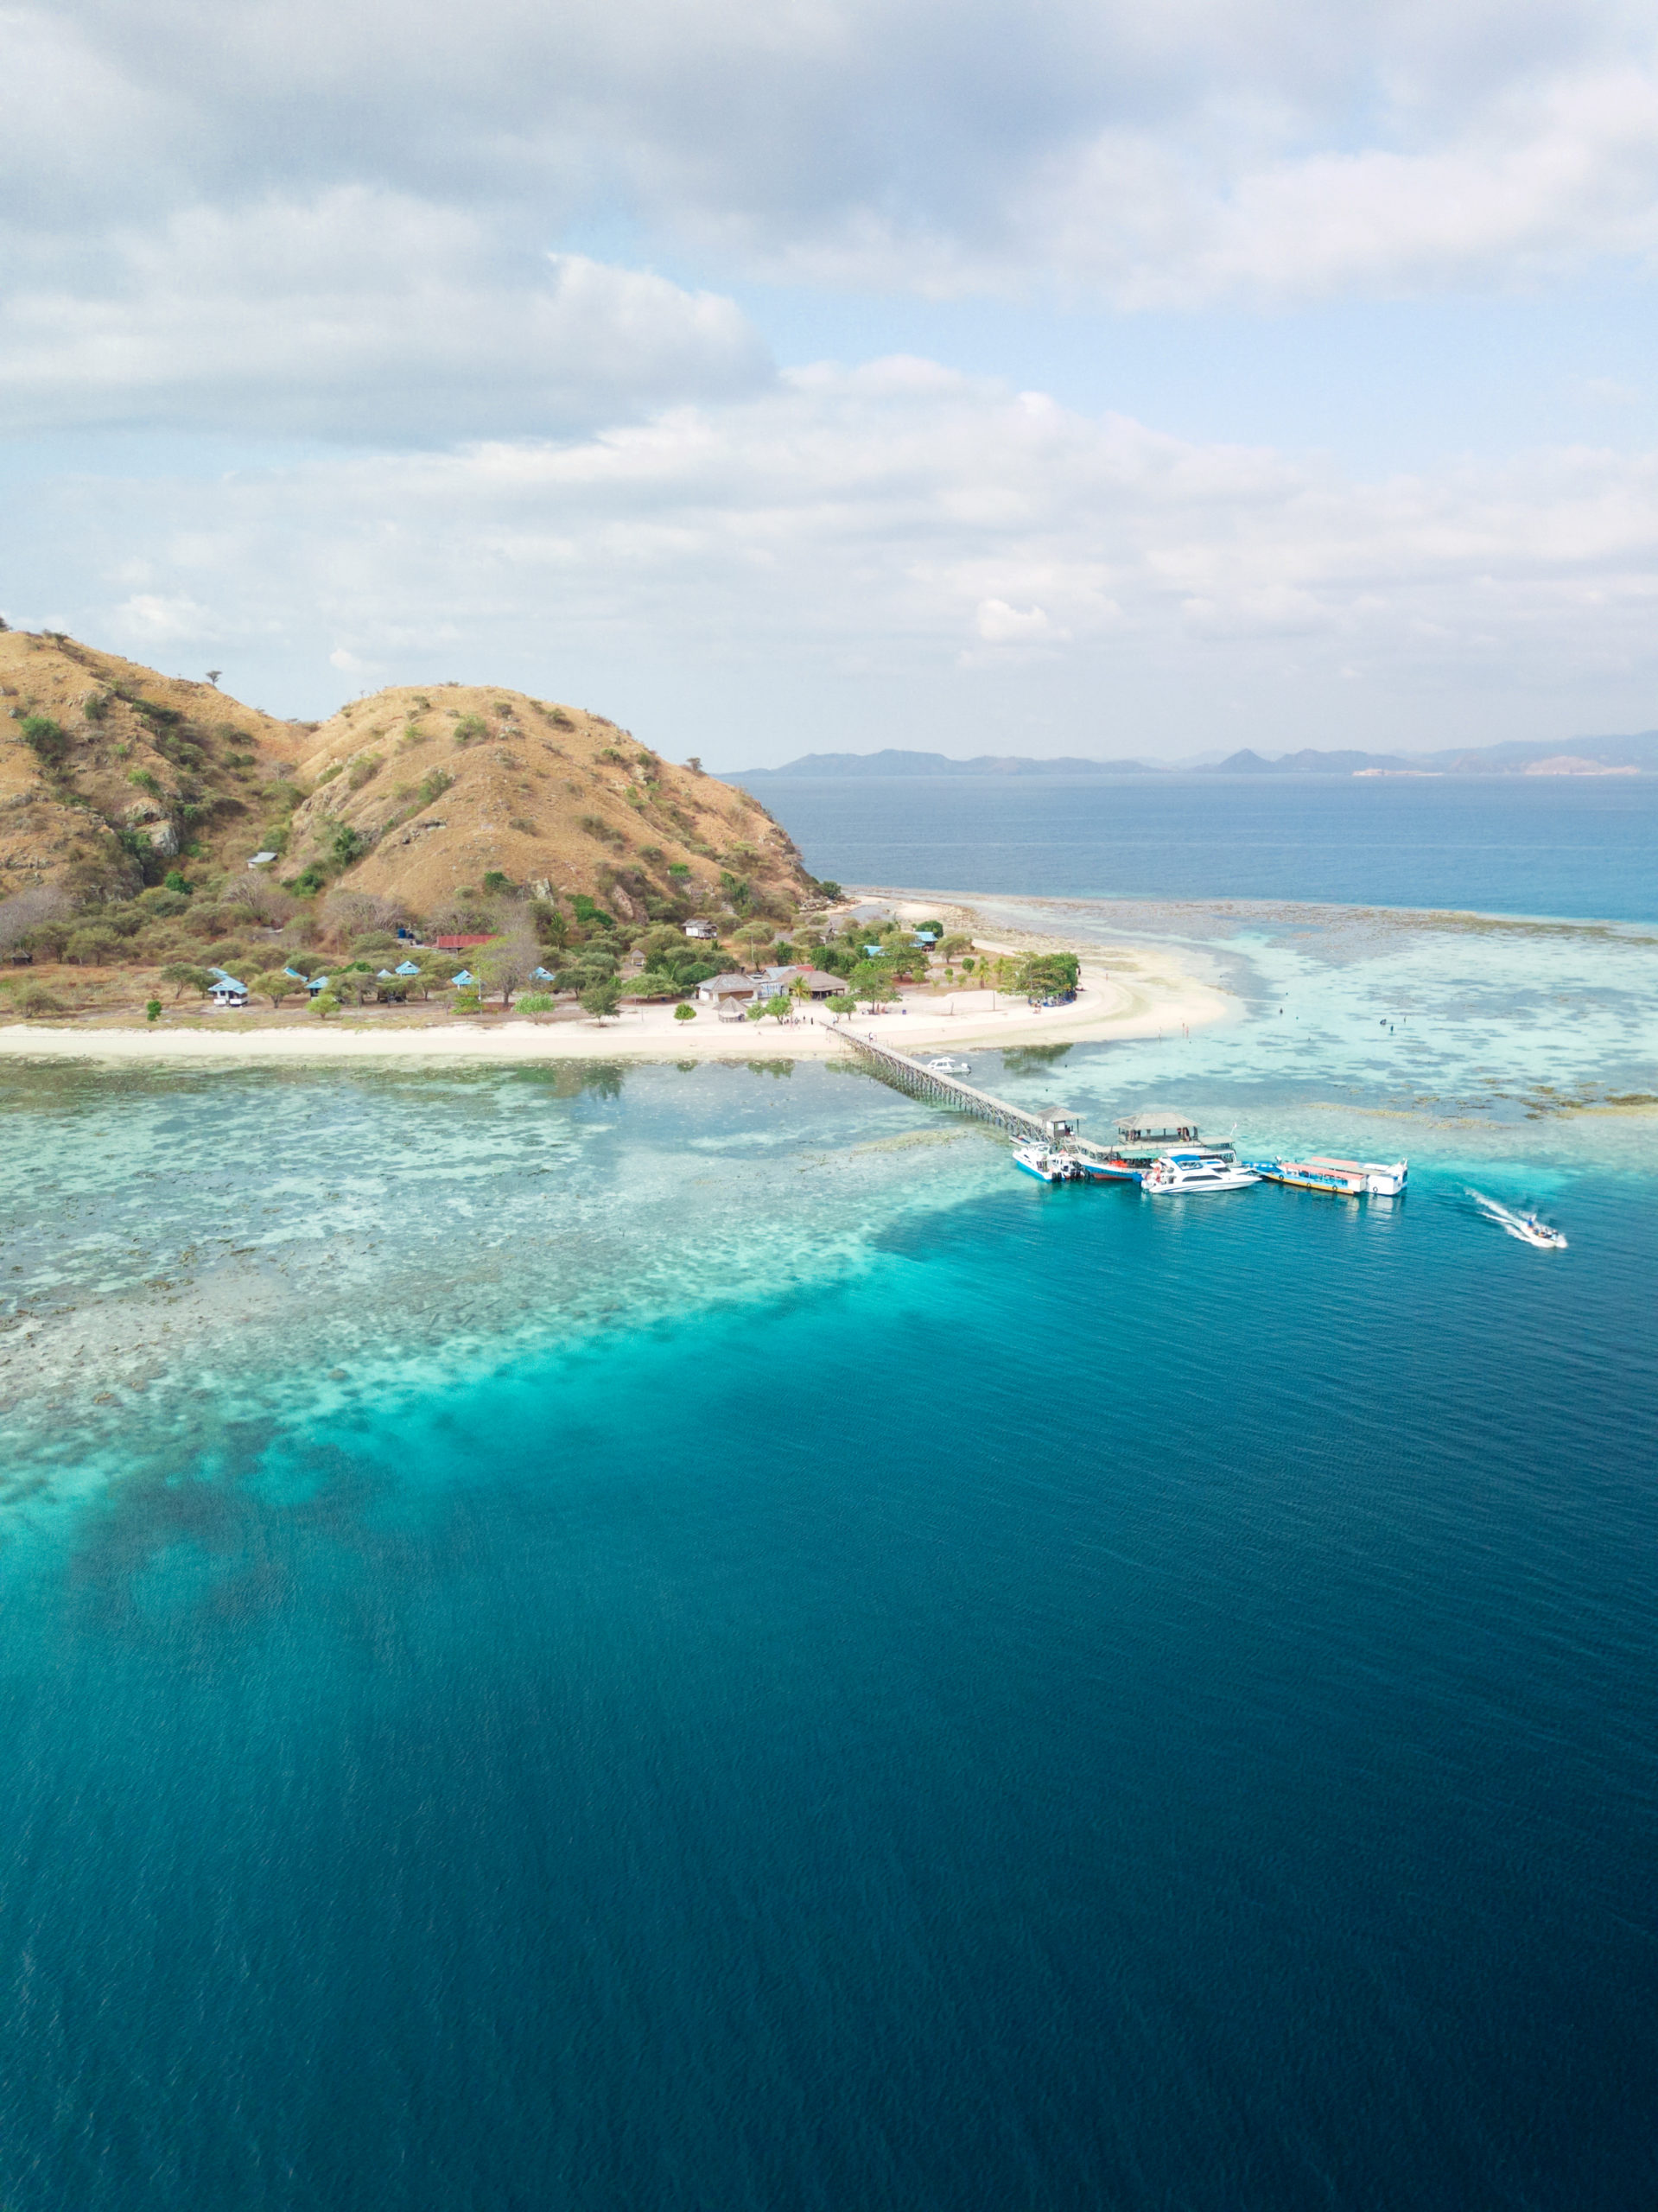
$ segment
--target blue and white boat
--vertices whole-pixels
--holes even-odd
[[[1022,1171],[1050,1185],[1080,1179],[1078,1163],[1069,1154],[1045,1145],[1033,1143],[1013,1147],[1012,1154],[1013,1164]]]

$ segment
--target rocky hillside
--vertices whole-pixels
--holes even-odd
[[[241,704],[206,683],[179,681],[57,634],[0,633],[0,901],[28,888],[54,887],[80,906],[130,896],[176,866],[191,879],[245,880],[254,853],[273,849],[277,860],[263,874],[307,899],[325,890],[361,890],[422,917],[512,887],[544,898],[586,895],[628,923],[702,906],[785,915],[812,887],[786,834],[754,798],[691,767],[675,766],[602,716],[504,690],[460,685],[393,689],[348,705],[321,726],[284,721]]]
[[[186,846],[210,864],[227,865],[250,851],[267,816],[286,808],[286,784],[307,741],[304,728],[242,705],[206,683],[180,681],[64,637],[0,632],[0,899],[31,886],[60,887],[78,899],[117,895],[158,877]]]
[[[289,881],[327,876],[429,913],[499,879],[548,894],[587,893],[626,920],[638,920],[663,902],[708,903],[735,884],[749,887],[742,904],[794,903],[810,886],[787,834],[753,798],[692,768],[674,766],[603,716],[498,689],[450,685],[391,689],[348,706],[309,734],[296,779],[308,795],[292,816],[281,873]]]

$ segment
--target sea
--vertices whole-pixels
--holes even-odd
[[[1248,1150],[1312,1146],[1411,1161],[1407,1197],[1361,1206],[1267,1185],[1197,1202],[1037,1184],[1010,1171],[1003,1139],[835,1063],[119,1068],[0,1061],[0,2206],[13,2212],[1622,2212],[1658,2202],[1658,783],[1190,781],[1182,810],[1151,784],[768,786],[813,871],[879,892],[975,893],[989,920],[1096,944],[1108,964],[1153,943],[1231,994],[1230,1020],[1115,1044],[971,1053],[975,1083],[1085,1117],[1167,1100]],[[1501,1233],[1472,1193],[1541,1210],[1569,1249],[1541,1252]]]

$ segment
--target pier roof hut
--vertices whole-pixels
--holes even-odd
[[[1033,1110],[1033,1117],[1041,1123],[1049,1146],[1056,1146],[1065,1139],[1075,1135],[1080,1128],[1082,1116],[1079,1112],[1067,1107],[1056,1105],[1039,1108]]]
[[[1119,1135],[1125,1143],[1159,1145],[1171,1142],[1197,1142],[1199,1132],[1194,1116],[1172,1107],[1148,1104],[1121,1117],[1116,1125]]]

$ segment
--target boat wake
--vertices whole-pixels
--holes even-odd
[[[1468,1193],[1485,1218],[1510,1236],[1539,1249],[1567,1249],[1567,1240],[1560,1231],[1541,1223],[1534,1212],[1520,1213],[1469,1185]]]

